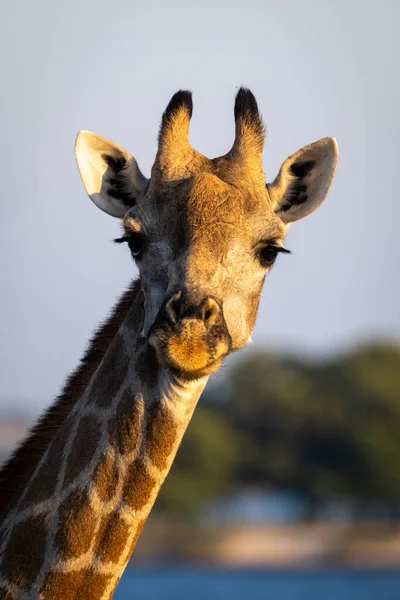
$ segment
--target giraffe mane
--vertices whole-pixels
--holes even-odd
[[[137,295],[140,289],[140,282],[137,280],[132,282],[114,306],[109,316],[96,330],[91,339],[78,367],[68,377],[61,392],[50,407],[46,409],[27,436],[14,451],[11,456],[4,464],[0,470],[0,522],[5,516],[15,495],[30,478],[44,453],[86,388]]]

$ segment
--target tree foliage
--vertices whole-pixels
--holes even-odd
[[[187,431],[175,462],[157,504],[157,509],[181,514],[197,511],[204,502],[229,491],[249,485],[296,492],[313,502],[333,498],[353,499],[361,503],[375,501],[400,502],[400,346],[377,344],[359,348],[325,363],[313,363],[287,356],[277,356],[264,352],[257,353],[235,364],[227,373],[224,380],[204,394]]]

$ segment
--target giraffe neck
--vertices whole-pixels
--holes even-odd
[[[21,494],[16,498],[0,529],[0,599],[28,600],[66,598],[70,600],[106,600],[111,598],[170,467],[207,378],[190,382],[181,381],[168,370],[159,366],[152,351],[138,335],[142,324],[141,298],[139,294],[88,385],[69,413]]]

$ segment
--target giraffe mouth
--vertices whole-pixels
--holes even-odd
[[[184,319],[172,327],[168,325],[159,326],[150,333],[149,344],[155,349],[158,360],[162,365],[170,368],[190,378],[196,378],[211,374],[219,369],[224,359],[229,353],[231,345],[230,337],[226,330],[225,325],[220,325],[208,330],[204,327],[203,323],[196,319]]]

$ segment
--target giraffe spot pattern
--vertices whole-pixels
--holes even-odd
[[[145,506],[149,501],[151,494],[157,483],[156,479],[147,471],[144,462],[140,459],[136,459],[128,468],[126,473],[124,486],[122,495],[122,499],[128,506],[134,510],[139,510]]]
[[[134,536],[130,543],[130,549],[129,547],[128,557],[130,557],[134,549],[139,538],[145,523],[146,523],[146,518],[144,518],[140,520],[139,519]]]
[[[143,415],[137,399],[134,394],[130,389],[126,389],[117,407],[115,417],[110,421],[109,428],[109,442],[115,450],[122,455],[133,452],[137,446],[141,432]]]
[[[75,491],[69,495],[61,505],[59,511],[59,526],[56,534],[55,541],[61,559],[76,558],[88,551],[90,547],[97,522],[97,517],[91,506],[87,492]]]
[[[27,589],[32,585],[36,578],[44,559],[46,546],[46,529],[43,517],[37,517],[15,525],[8,542],[3,558],[1,572],[4,577],[18,586],[23,589]]]
[[[48,499],[52,495],[57,483],[63,459],[63,452],[74,424],[72,420],[67,420],[51,444],[35,476],[30,484],[24,497],[20,504],[21,509],[31,506],[34,503],[38,503]]]
[[[84,571],[78,571],[67,573],[57,572],[51,571],[47,577],[42,587],[40,596],[41,600],[54,600],[57,598],[73,598],[73,594],[77,589],[84,576]]]
[[[131,546],[129,552],[129,556],[131,555],[136,544],[139,538],[147,519],[142,519],[138,522],[135,533],[131,542]]]
[[[99,424],[94,416],[84,416],[80,421],[70,454],[68,458],[66,471],[63,485],[64,489],[75,480],[78,475],[89,465],[99,444],[101,434]]]
[[[98,574],[90,569],[67,573],[57,572],[51,572],[41,591],[40,600],[70,599],[79,600],[92,600],[101,598],[106,588],[110,582],[112,576]]]
[[[146,448],[149,457],[153,464],[161,471],[167,468],[171,462],[171,456],[176,446],[178,431],[177,425],[175,420],[168,409],[159,402],[152,405],[149,409],[147,417],[146,430]]]
[[[117,334],[105,356],[99,369],[94,379],[92,387],[90,391],[90,396],[89,401],[94,403],[103,408],[108,407],[119,390],[128,372],[129,362],[129,358],[125,350],[123,338],[121,334]]]
[[[113,513],[107,520],[107,523],[103,531],[103,535],[98,547],[98,551],[97,555],[100,560],[108,562],[109,561],[117,563],[120,556],[126,546],[131,527],[119,517],[117,513]]]
[[[89,570],[85,575],[84,579],[80,587],[77,595],[77,599],[82,600],[93,600],[98,598],[102,598],[103,594],[108,586],[113,576],[109,575],[105,575],[96,573],[91,570]]]
[[[102,501],[105,502],[110,501],[115,495],[118,482],[119,474],[118,468],[115,457],[109,454],[103,456],[96,468],[93,475],[93,482],[96,487],[96,491]]]

